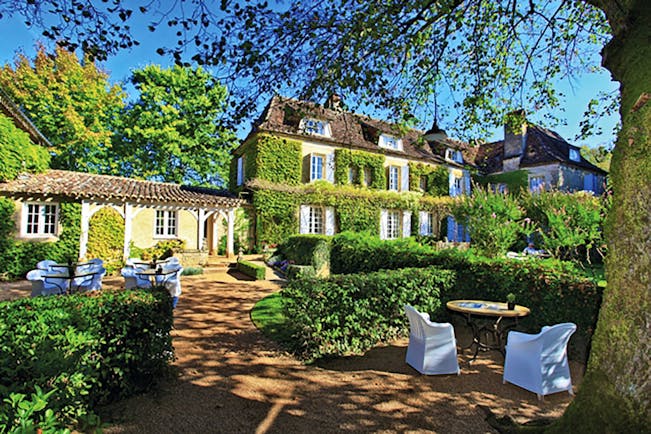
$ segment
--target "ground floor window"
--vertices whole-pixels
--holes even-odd
[[[176,211],[160,210],[156,210],[155,221],[155,237],[176,237],[177,233],[177,224],[178,220]]]
[[[433,213],[421,211],[419,214],[419,235],[428,236],[433,235],[434,223],[434,217]]]
[[[43,236],[56,235],[58,219],[58,204],[32,203],[25,203],[23,210],[23,234],[31,236]]]
[[[315,205],[301,205],[299,212],[299,232],[302,234],[315,234],[334,235],[335,231],[335,220],[334,209],[331,207],[326,207]]]

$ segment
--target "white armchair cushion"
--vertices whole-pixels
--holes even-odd
[[[406,358],[406,362],[420,373],[429,375],[438,374],[459,374],[460,370],[457,359],[456,342],[452,325],[448,323],[440,323],[430,322],[428,313],[422,314],[411,306],[405,304],[404,308],[410,324],[410,335]]]
[[[562,391],[567,391],[573,395],[571,379],[567,355],[567,345],[571,336],[576,331],[576,325],[572,323],[562,323],[556,325],[543,327],[540,333],[534,335],[511,331],[508,335],[505,360],[503,382],[509,382],[537,394],[540,399],[545,395]]]

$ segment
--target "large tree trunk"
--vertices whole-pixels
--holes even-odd
[[[586,374],[577,396],[561,420],[550,430],[554,432],[623,432],[650,432],[651,372],[649,358],[651,351],[651,317],[649,298],[651,290],[651,130],[651,96],[651,6],[648,0],[613,1],[603,0],[588,0],[605,12],[615,37],[603,51],[603,64],[621,84],[621,109],[622,128],[614,151],[611,169],[613,201],[605,229],[609,252],[606,262],[607,288],[604,295]]]

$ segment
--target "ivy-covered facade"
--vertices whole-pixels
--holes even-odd
[[[230,188],[252,202],[252,240],[258,248],[283,242],[290,236],[298,233],[331,235],[343,231],[368,232],[386,239],[421,235],[456,241],[466,241],[462,230],[447,216],[451,197],[470,192],[470,165],[465,162],[466,144],[440,136],[428,141],[422,131],[408,129],[342,110],[336,96],[330,97],[325,106],[275,96],[243,143],[234,151],[231,165]]]

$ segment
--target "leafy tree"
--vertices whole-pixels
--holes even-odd
[[[57,46],[53,54],[48,54],[42,45],[32,62],[25,55],[19,54],[13,67],[7,63],[0,71],[0,84],[28,116],[36,126],[53,145],[51,164],[53,168],[91,172],[111,172],[109,161],[112,131],[111,125],[115,117],[123,105],[123,93],[119,85],[109,86],[107,74],[103,72],[86,56],[82,63],[75,54]]]
[[[227,66],[234,60],[235,78],[244,76],[248,98],[240,101],[240,108],[252,108],[255,97],[276,89],[299,88],[308,96],[335,90],[353,95],[356,100],[388,107],[408,120],[411,107],[430,101],[443,84],[459,91],[456,103],[464,110],[460,125],[500,120],[500,109],[535,108],[559,103],[550,79],[572,73],[576,67],[596,65],[596,47],[602,47],[602,64],[621,85],[619,110],[622,125],[613,154],[611,169],[613,199],[605,230],[609,251],[606,264],[607,283],[586,375],[577,396],[559,422],[547,430],[555,432],[643,432],[651,425],[651,362],[651,335],[649,328],[651,265],[649,219],[651,212],[651,153],[648,149],[651,132],[651,34],[651,10],[647,0],[583,0],[558,2],[498,0],[383,2],[319,1],[288,5],[289,11],[272,10],[267,3],[224,1],[220,3],[229,15],[225,18],[211,11],[205,2],[198,0],[192,8],[163,9],[151,25],[153,31],[161,24],[178,29],[179,42],[172,48],[159,48],[160,53],[170,52],[180,63],[192,43],[196,46],[194,61]],[[151,13],[158,3],[145,2],[136,10],[133,2],[115,1],[101,11],[85,0],[71,0],[65,9],[60,0],[25,2],[6,0],[0,2],[0,13],[21,13],[30,24],[55,19],[55,23],[44,27],[47,35],[102,56],[135,42],[128,25],[134,13]]]
[[[599,167],[604,170],[609,171],[612,155],[612,149],[603,145],[595,147],[590,147],[584,144],[581,148],[581,153],[583,157],[591,163]]]
[[[234,133],[220,125],[220,117],[223,113],[227,91],[210,74],[201,68],[191,68],[175,66],[166,70],[156,65],[149,65],[142,69],[133,71],[132,82],[139,92],[139,98],[124,109],[116,141],[116,148],[122,173],[152,179],[199,185],[223,185],[228,179],[230,157],[229,153],[236,141]]]
[[[22,171],[37,172],[43,171],[48,167],[49,159],[49,155],[44,147],[34,144],[27,133],[16,127],[10,118],[0,114],[0,182],[13,179]]]

